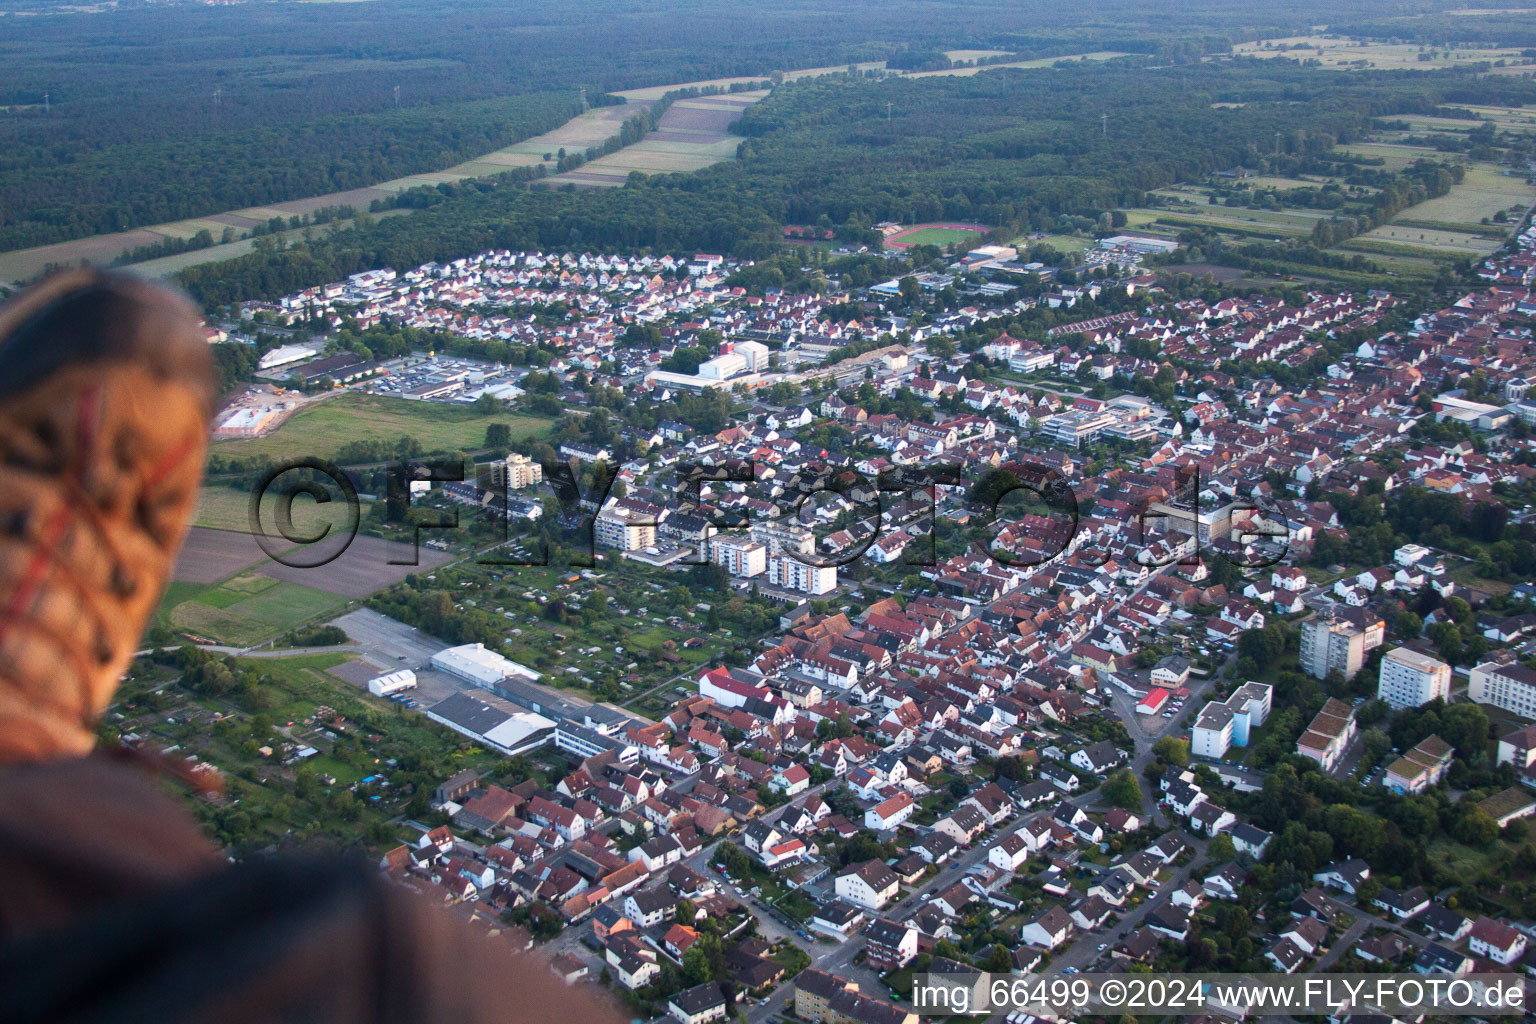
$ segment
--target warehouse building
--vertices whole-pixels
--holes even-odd
[[[541,674],[485,648],[483,642],[444,649],[431,658],[431,666],[481,687],[489,688],[507,678],[519,678],[536,682]]]

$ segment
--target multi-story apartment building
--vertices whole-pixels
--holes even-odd
[[[814,968],[807,968],[795,977],[794,1014],[799,1018],[818,1024],[918,1024],[918,1015],[914,1012],[881,999],[861,993],[858,983]]]
[[[813,595],[826,594],[837,587],[837,571],[835,566],[823,566],[809,565],[792,556],[779,556],[768,559],[767,568],[769,581],[772,585]]]
[[[1449,695],[1451,671],[1447,663],[1410,649],[1400,647],[1388,652],[1381,661],[1377,696],[1396,709],[1420,706],[1436,699],[1446,699]]]
[[[490,481],[493,487],[514,490],[535,486],[543,481],[543,470],[541,465],[523,454],[511,453],[504,459],[494,461],[488,464]]]
[[[594,526],[594,536],[596,544],[624,551],[640,550],[655,545],[657,521],[654,516],[618,505],[610,505],[597,515]]]
[[[712,562],[723,567],[730,575],[738,577],[753,577],[766,572],[768,561],[768,548],[764,545],[745,537],[731,536],[727,537],[712,537],[709,542],[709,554]]]
[[[794,522],[782,521],[765,521],[753,524],[750,530],[750,538],[766,547],[770,556],[799,554],[810,555],[814,550],[815,542],[813,533],[809,528]]]
[[[1191,752],[1197,756],[1220,760],[1231,746],[1247,747],[1251,730],[1265,723],[1271,709],[1273,688],[1267,684],[1250,681],[1240,686],[1224,701],[1211,701],[1203,708],[1192,729]]]
[[[1473,701],[1493,705],[1524,718],[1536,718],[1536,672],[1516,662],[1507,663],[1489,662],[1474,667],[1469,675],[1468,698]]]
[[[1347,681],[1359,672],[1369,651],[1380,645],[1384,636],[1384,622],[1378,617],[1356,610],[1352,613],[1310,618],[1302,624],[1300,643],[1300,662],[1304,671],[1316,678],[1324,678],[1332,671],[1338,671]]]
[[[1326,772],[1335,768],[1357,733],[1354,709],[1336,698],[1330,698],[1314,718],[1297,742],[1297,752],[1318,762]]]

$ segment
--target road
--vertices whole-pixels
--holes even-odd
[[[1407,929],[1401,923],[1383,918],[1336,898],[1330,894],[1327,899],[1338,910],[1353,916],[1355,920],[1325,953],[1307,968],[1307,973],[1319,973],[1324,971],[1355,946],[1366,931],[1378,929],[1392,932],[1402,937],[1417,949],[1425,947],[1431,940],[1426,936]]]

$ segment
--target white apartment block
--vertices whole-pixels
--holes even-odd
[[[1396,709],[1420,706],[1436,699],[1446,699],[1450,693],[1451,669],[1447,663],[1401,646],[1387,653],[1381,663],[1377,696]]]
[[[542,482],[543,478],[542,466],[528,457],[517,453],[511,453],[506,458],[489,463],[490,480],[493,487],[514,490],[534,486]]]
[[[713,537],[709,540],[710,558],[713,563],[721,566],[732,576],[745,578],[760,575],[768,569],[768,552],[765,545],[743,537]]]
[[[794,522],[782,521],[766,521],[753,524],[750,530],[751,539],[766,546],[770,556],[794,553],[806,555],[813,553],[815,544],[814,535],[809,528]]]
[[[1191,754],[1219,761],[1232,746],[1247,747],[1252,729],[1263,725],[1271,710],[1273,689],[1271,685],[1250,681],[1240,686],[1224,701],[1211,701],[1202,710],[1193,727],[1191,737]]]
[[[594,526],[594,537],[597,544],[627,552],[654,546],[656,542],[656,517],[617,506],[611,506],[598,513]]]
[[[1489,662],[1474,667],[1469,676],[1468,698],[1476,702],[1495,706],[1527,719],[1536,718],[1536,672],[1518,663],[1504,664]]]
[[[772,585],[813,595],[826,594],[837,587],[837,570],[835,566],[821,566],[809,565],[791,556],[781,555],[768,560],[767,568],[769,581]]]

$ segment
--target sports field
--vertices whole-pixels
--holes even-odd
[[[273,433],[262,438],[215,441],[211,450],[225,456],[333,457],[346,443],[357,441],[393,441],[405,436],[416,438],[427,452],[481,449],[488,423],[509,423],[514,439],[543,432],[552,423],[548,418],[509,414],[483,415],[471,407],[355,393],[350,393],[310,404],[299,411]]]
[[[991,229],[985,225],[941,223],[929,223],[908,228],[886,238],[884,243],[887,248],[902,249],[915,245],[927,245],[944,246],[979,242],[982,236]]]

